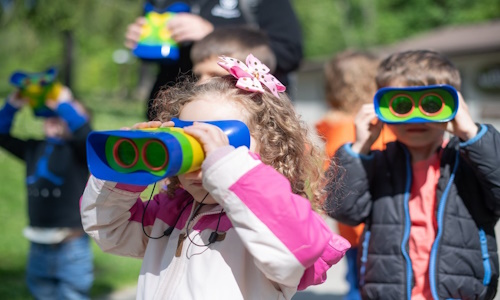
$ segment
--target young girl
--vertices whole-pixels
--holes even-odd
[[[128,185],[91,178],[83,195],[81,207],[83,226],[104,251],[121,255],[144,258],[139,278],[137,299],[291,299],[296,291],[326,281],[326,271],[341,259],[349,247],[349,243],[338,235],[333,234],[317,212],[311,208],[322,198],[322,164],[320,150],[309,141],[306,125],[298,119],[282,85],[266,71],[267,67],[249,55],[247,64],[225,57],[220,64],[234,76],[216,77],[200,85],[188,82],[166,90],[157,100],[160,121],[137,124],[135,128],[166,126],[172,126],[171,117],[192,121],[236,119],[245,122],[251,131],[251,148],[229,146],[227,136],[217,127],[201,122],[185,128],[185,132],[197,138],[203,146],[206,157],[200,170],[170,178],[167,190],[155,195],[149,206],[138,197],[145,187]],[[252,65],[253,75],[247,65]]]

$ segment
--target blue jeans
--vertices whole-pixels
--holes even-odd
[[[47,299],[54,300],[73,300],[90,299],[89,294],[93,281],[93,256],[90,245],[89,237],[85,233],[82,237],[78,237],[66,242],[58,244],[45,244],[31,243],[27,267],[27,282],[29,290],[36,299],[43,300]]]
[[[359,280],[357,264],[357,259],[358,247],[349,249],[346,253],[346,256],[348,268],[347,270],[346,279],[350,286],[348,293],[344,296],[343,300],[361,300],[361,297],[359,289]]]

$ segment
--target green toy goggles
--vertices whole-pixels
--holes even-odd
[[[383,122],[392,124],[399,123],[416,123],[439,122],[447,122],[453,119],[457,112],[459,104],[458,93],[455,88],[449,85],[430,85],[432,86],[396,87],[387,87],[379,89],[374,97],[374,104],[377,117]]]

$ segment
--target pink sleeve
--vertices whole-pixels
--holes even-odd
[[[319,258],[313,265],[306,269],[302,277],[299,285],[297,290],[303,290],[312,285],[317,285],[325,282],[327,278],[326,274],[328,270],[335,264],[339,262],[342,257],[344,256],[346,251],[350,248],[350,244],[342,238],[338,239],[338,235],[334,234],[334,235],[324,250],[322,254]]]

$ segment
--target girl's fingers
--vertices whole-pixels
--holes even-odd
[[[175,123],[172,121],[166,121],[168,122],[163,122],[160,127],[175,127]]]
[[[133,129],[140,129],[153,128],[157,128],[161,127],[162,123],[163,122],[157,121],[151,121],[149,122],[145,122],[137,123],[132,126]]]

